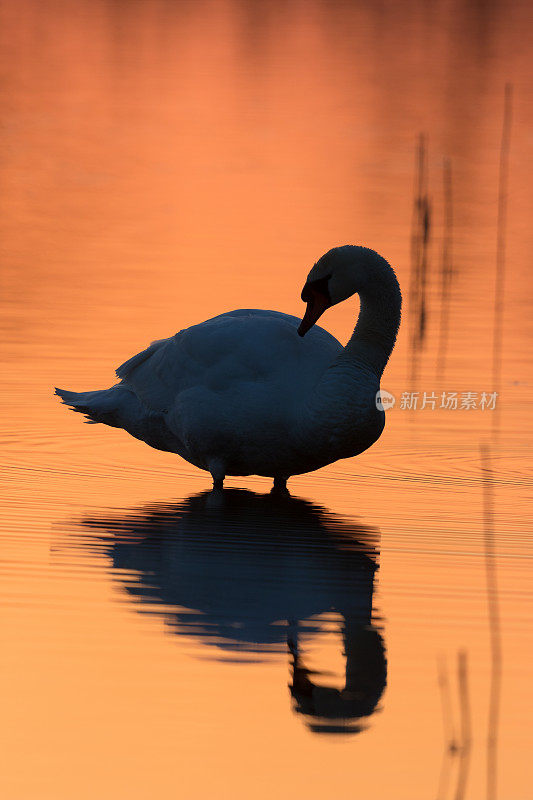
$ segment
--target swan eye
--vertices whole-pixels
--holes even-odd
[[[322,278],[307,282],[304,287],[301,294],[301,298],[304,302],[308,302],[312,299],[313,293],[318,293],[326,297],[331,302],[328,285],[329,279],[331,278],[331,274],[330,274]]]

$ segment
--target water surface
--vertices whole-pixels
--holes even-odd
[[[389,800],[487,796],[487,761],[498,764],[497,796],[506,800],[530,798],[532,536],[529,511],[531,422],[531,147],[530,12],[528,4],[296,2],[40,2],[0,3],[2,95],[0,227],[2,244],[2,618],[3,796],[7,798],[182,797],[271,798],[356,796]],[[406,301],[400,337],[382,384],[398,398],[381,440],[364,455],[290,481],[292,498],[273,498],[264,478],[229,479],[226,494],[210,496],[208,477],[172,455],[151,450],[119,430],[85,425],[52,397],[54,385],[77,390],[111,386],[114,368],[149,342],[233,307],[261,307],[301,314],[300,290],[310,265],[332,245],[364,242],[383,253],[397,271]],[[513,85],[501,371],[492,362],[499,165],[505,86]],[[416,146],[423,133],[427,176],[421,184],[430,215],[422,337],[412,334],[420,327],[421,287],[412,283],[411,249]],[[358,311],[355,299],[325,314],[324,327],[346,342]],[[482,393],[496,392],[498,413],[480,407]],[[496,748],[486,750],[494,709],[498,710]],[[405,392],[419,392],[417,410],[401,408]],[[458,408],[440,408],[442,393],[457,393]],[[476,408],[461,408],[464,393],[474,393]],[[501,688],[493,655],[501,643]],[[499,614],[499,640],[489,624]],[[450,740],[471,748],[449,752]]]

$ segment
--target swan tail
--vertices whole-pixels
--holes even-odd
[[[109,389],[83,392],[76,392],[55,388],[55,394],[59,396],[64,404],[68,406],[74,411],[85,415],[87,423],[91,424],[102,423],[114,427],[124,427],[124,418],[127,414],[128,408],[138,403],[138,398],[130,391],[118,385]]]
[[[135,393],[119,383],[110,389],[84,392],[75,392],[55,388],[55,394],[74,411],[85,415],[87,424],[102,423],[112,427],[122,428],[131,435],[157,449],[182,454],[186,451],[181,442],[167,425],[163,414],[152,411],[143,405]]]

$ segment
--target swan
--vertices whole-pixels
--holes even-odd
[[[382,256],[365,246],[348,245],[332,248],[313,265],[300,296],[307,306],[302,320],[282,312],[251,309],[233,310],[155,342],[115,370],[120,381],[109,389],[83,392],[55,389],[64,404],[85,415],[88,421],[121,428],[156,449],[176,453],[190,463],[211,473],[214,488],[221,488],[226,475],[243,476],[253,474],[273,478],[275,488],[284,490],[288,477],[312,471],[341,459],[356,456],[371,446],[383,432],[385,415],[375,402],[380,379],[396,340],[401,314],[401,292],[394,270]],[[361,307],[353,334],[344,348],[330,333],[315,324],[327,309],[358,293]]]

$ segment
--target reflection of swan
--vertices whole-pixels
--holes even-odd
[[[346,246],[331,250],[313,266],[301,295],[308,306],[297,333],[298,319],[276,311],[240,310],[227,313],[155,343],[123,364],[117,371],[120,383],[107,390],[78,393],[56,389],[63,401],[88,417],[89,421],[120,427],[157,449],[175,452],[196,466],[210,472],[216,485],[222,485],[225,475],[261,475],[274,478],[277,485],[284,486],[288,476],[314,470],[339,459],[354,456],[369,448],[379,437],[384,427],[384,412],[376,407],[375,398],[383,371],[395,342],[400,319],[401,293],[394,272],[380,255],[364,247]],[[315,326],[305,341],[303,337],[327,308],[346,299],[358,292],[362,305],[354,334],[344,349],[327,331]]]
[[[373,587],[380,533],[370,528],[352,524],[304,500],[275,495],[265,496],[242,490],[227,490],[216,493],[204,493],[172,505],[156,505],[123,515],[85,519],[83,527],[103,532],[84,539],[85,546],[108,556],[128,595],[138,604],[150,604],[156,614],[158,604],[171,632],[200,638],[203,644],[214,646],[213,658],[229,651],[233,660],[245,654],[285,650],[288,643],[293,662],[293,681],[290,688],[298,711],[314,718],[311,728],[325,730],[358,730],[345,721],[372,713],[386,684],[386,665],[381,637],[371,624]],[[341,691],[314,686],[302,661],[299,640],[323,630],[325,622],[316,617],[324,612],[340,614],[346,658],[346,687]],[[317,719],[332,718],[330,726],[319,726]]]
[[[294,710],[307,716],[309,727],[316,733],[350,733],[359,732],[362,727],[356,720],[372,714],[382,694],[386,681],[386,664],[382,639],[377,630],[370,626],[365,626],[348,614],[343,621],[342,629],[344,648],[344,654],[346,658],[345,686],[341,689],[316,684],[310,679],[311,672],[303,664],[296,640],[291,637],[288,643],[293,659],[291,693],[296,702]]]

